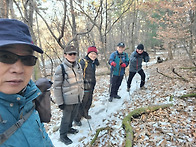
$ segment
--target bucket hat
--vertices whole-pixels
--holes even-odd
[[[31,37],[29,29],[27,25],[20,21],[15,19],[5,19],[1,18],[0,21],[0,47],[7,45],[20,44],[29,45],[35,51],[40,52],[38,53],[43,53],[43,50],[37,46],[33,44],[32,37]]]

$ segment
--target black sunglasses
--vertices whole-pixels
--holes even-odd
[[[32,55],[22,56],[21,56],[8,51],[3,51],[5,50],[1,51],[0,49],[0,62],[8,64],[13,64],[19,60],[20,59],[23,64],[27,66],[34,66],[36,63],[37,59],[38,58]]]
[[[76,56],[77,53],[70,53],[67,55],[72,56],[72,55]]]

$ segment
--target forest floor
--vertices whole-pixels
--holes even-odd
[[[92,106],[90,110],[91,120],[89,120],[92,130],[89,132],[89,126],[86,120],[82,120],[83,125],[80,127],[74,126],[81,131],[76,135],[72,135],[70,136],[74,143],[68,146],[76,146],[80,147],[89,145],[95,135],[97,129],[103,127],[111,127],[111,131],[104,131],[100,133],[96,141],[92,146],[99,147],[108,146],[117,147],[121,147],[125,146],[125,132],[122,126],[122,121],[125,116],[135,109],[151,105],[164,104],[172,103],[174,106],[164,109],[159,109],[158,111],[150,112],[147,114],[143,114],[137,118],[133,118],[130,123],[133,128],[134,135],[133,146],[137,147],[152,146],[160,146],[164,147],[169,146],[177,147],[181,146],[192,147],[196,146],[196,97],[190,97],[182,99],[178,96],[191,93],[196,93],[196,69],[181,69],[184,67],[193,67],[189,59],[185,57],[179,57],[173,60],[164,61],[163,63],[157,63],[149,64],[147,68],[146,65],[142,65],[146,74],[146,85],[145,83],[146,90],[139,89],[140,78],[137,74],[133,79],[130,94],[126,90],[126,81],[125,77],[118,93],[123,97],[119,100],[115,99],[112,103],[108,103],[107,99],[109,98],[108,92],[109,84],[109,76],[107,75],[97,76],[97,84],[94,93],[94,98]],[[58,139],[59,135],[58,129],[60,124],[61,115],[60,111],[56,105],[52,105],[52,110],[53,116],[51,121],[49,124],[45,124],[47,130],[55,146],[59,147],[63,145]],[[184,80],[171,71],[175,68],[175,72],[184,78]],[[103,69],[98,69],[99,72],[104,72]],[[163,75],[157,72],[157,68],[159,72],[165,74]],[[128,76],[128,72],[127,70],[126,75]]]

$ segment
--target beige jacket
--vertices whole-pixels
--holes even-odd
[[[57,66],[54,77],[54,81],[53,85],[54,91],[54,96],[56,99],[56,103],[59,105],[65,104],[68,105],[77,104],[80,102],[82,102],[84,92],[83,79],[83,74],[82,69],[79,63],[77,63],[77,62],[73,64],[67,61],[67,59],[64,59],[63,65],[65,70],[65,77],[64,81],[62,81],[63,79],[62,73],[62,69],[60,65]],[[61,87],[62,85],[62,89]],[[80,97],[80,101],[79,99]]]

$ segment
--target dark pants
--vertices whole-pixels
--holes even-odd
[[[92,90],[85,90],[84,93],[83,99],[81,104],[80,105],[77,117],[76,116],[75,121],[79,122],[83,116],[88,115],[88,112],[92,104],[93,94],[94,89]]]
[[[143,87],[145,83],[145,74],[143,70],[143,69],[139,70],[138,72],[141,77],[141,80],[140,87]],[[130,88],[131,87],[131,83],[134,76],[135,76],[136,72],[129,72],[129,77],[127,83],[127,87]]]
[[[79,104],[74,104],[72,105],[65,105],[63,112],[63,116],[61,122],[60,131],[60,135],[67,135],[68,132],[72,126],[72,123],[78,112]]]
[[[113,97],[117,95],[118,91],[123,79],[123,75],[121,76],[117,76],[113,75],[112,80],[112,85],[110,95],[110,97]]]

